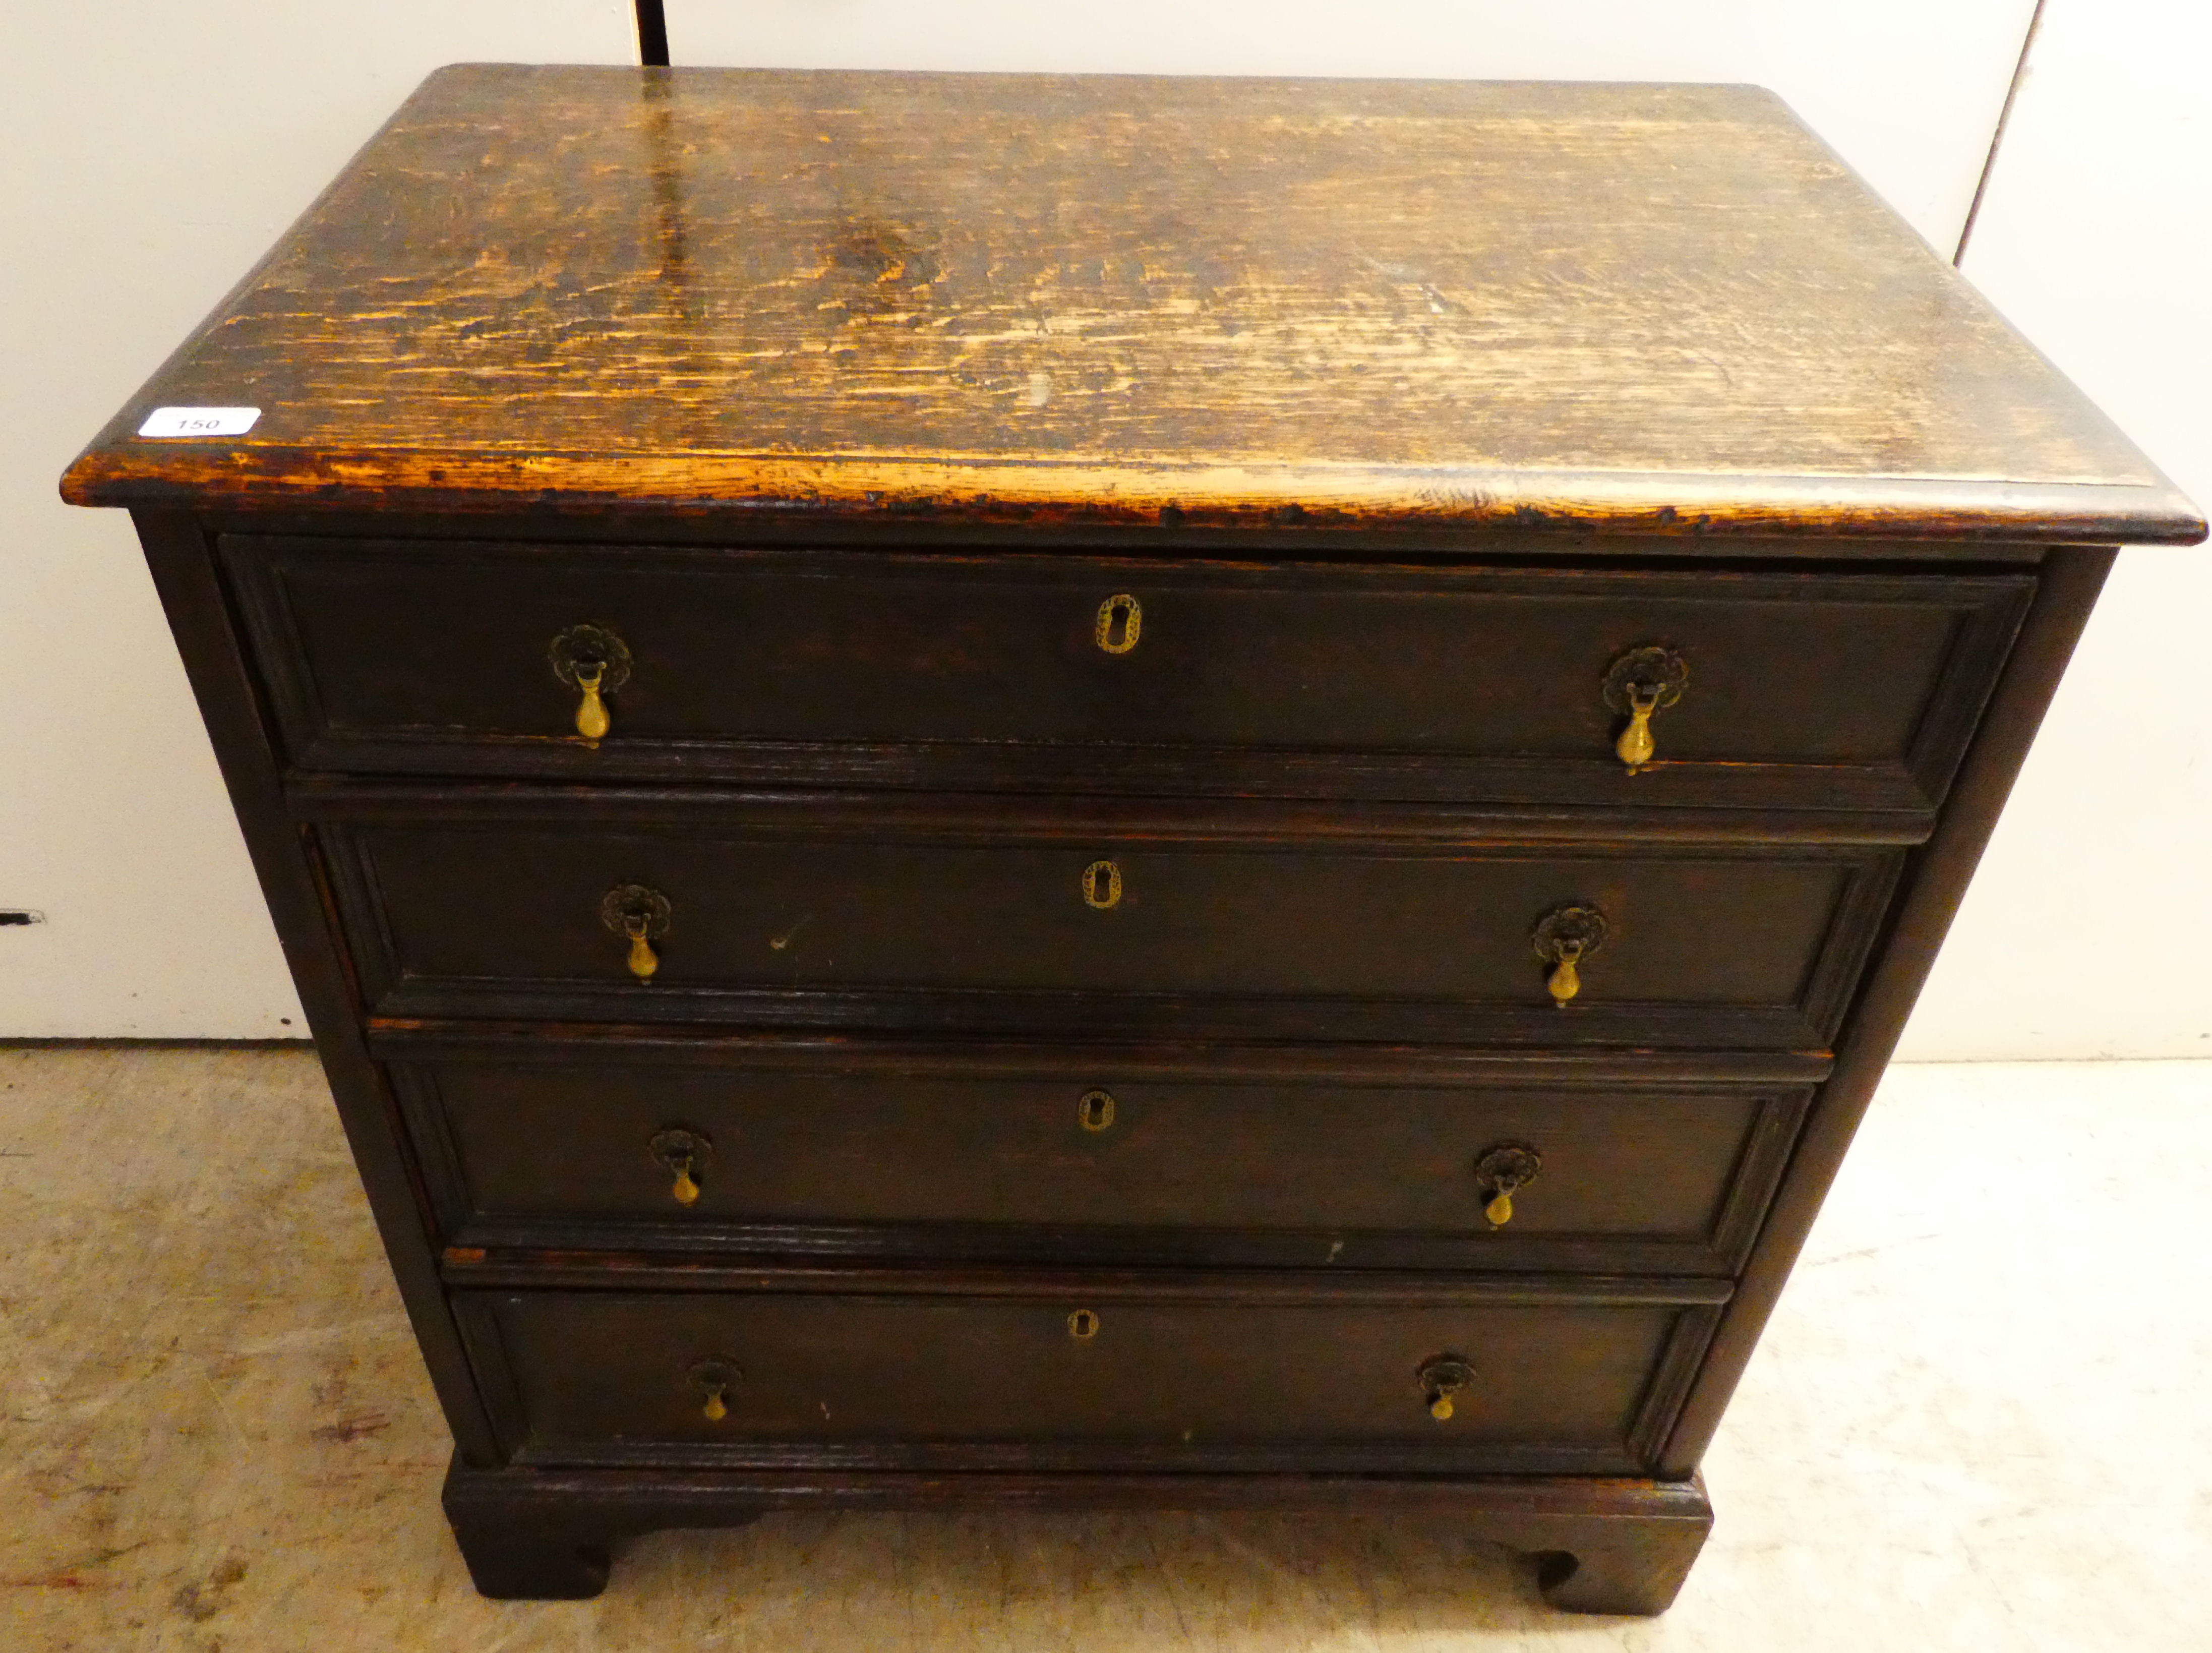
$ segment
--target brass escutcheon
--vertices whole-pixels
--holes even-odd
[[[1086,1310],[1079,1310],[1067,1316],[1066,1324],[1070,1336],[1077,1340],[1087,1340],[1096,1336],[1100,1328],[1099,1317],[1092,1311]]]
[[[1105,1091],[1094,1089],[1085,1093],[1079,1103],[1079,1119],[1083,1129],[1088,1132],[1103,1132],[1112,1126],[1115,1115],[1115,1103],[1111,1094]]]
[[[1514,1213],[1513,1195],[1536,1178],[1542,1164],[1536,1149],[1523,1143],[1499,1144],[1483,1152],[1475,1161],[1474,1174],[1478,1188],[1490,1196],[1484,1207],[1485,1219],[1494,1228],[1509,1224]]]
[[[558,634],[550,644],[549,655],[554,673],[560,682],[578,690],[580,697],[574,720],[576,731],[587,744],[595,747],[611,728],[611,715],[604,698],[629,680],[632,666],[632,653],[620,636],[606,626],[588,623],[572,626]]]
[[[1660,646],[1647,646],[1628,651],[1613,660],[1602,684],[1604,701],[1610,708],[1628,717],[1629,722],[1616,741],[1615,754],[1631,775],[1639,773],[1653,760],[1656,745],[1650,726],[1655,712],[1679,702],[1688,684],[1687,662],[1677,653]]]
[[[1141,626],[1141,605],[1133,595],[1118,593],[1103,600],[1097,612],[1093,640],[1100,649],[1110,654],[1125,654],[1137,647]]]
[[[678,1204],[687,1206],[696,1204],[702,1192],[698,1178],[713,1152],[712,1142],[704,1133],[673,1125],[659,1131],[648,1140],[648,1152],[654,1162],[673,1176],[672,1194]]]
[[[1555,908],[1539,918],[1532,932],[1532,940],[1538,957],[1552,967],[1546,984],[1557,1006],[1563,1008],[1581,991],[1579,966],[1602,949],[1609,927],[1604,915],[1594,905],[1570,903]]]
[[[1431,1417],[1439,1422],[1449,1420],[1455,1414],[1454,1395],[1472,1386],[1475,1375],[1470,1364],[1462,1356],[1449,1353],[1434,1357],[1422,1364],[1415,1376],[1427,1403]]]
[[[1096,909],[1108,909],[1118,905],[1122,895],[1122,879],[1118,866],[1110,860],[1098,860],[1086,866],[1082,874],[1081,887],[1085,904]]]
[[[696,1361],[686,1372],[686,1381],[692,1392],[702,1401],[702,1413],[708,1421],[719,1423],[728,1415],[727,1397],[742,1380],[742,1373],[735,1364],[721,1358]]]
[[[604,926],[629,942],[627,965],[633,976],[641,983],[650,982],[659,969],[659,957],[650,942],[664,937],[670,927],[673,908],[666,896],[651,887],[627,883],[611,889],[601,900],[599,912]]]

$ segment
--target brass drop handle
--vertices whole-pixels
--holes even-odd
[[[1547,985],[1557,1006],[1562,1007],[1580,992],[1580,979],[1577,967],[1586,944],[1579,939],[1560,941],[1553,951],[1556,966],[1547,977]]]
[[[649,1140],[648,1150],[653,1160],[672,1176],[672,1196],[678,1204],[688,1207],[696,1203],[702,1192],[698,1179],[713,1152],[712,1142],[703,1133],[681,1127],[669,1127],[655,1133]]]
[[[1647,646],[1628,651],[1612,662],[1603,683],[1605,704],[1630,720],[1615,742],[1615,755],[1632,776],[1652,763],[1656,749],[1650,720],[1657,711],[1679,702],[1686,688],[1689,676],[1686,662],[1679,653],[1662,647]]]
[[[734,1364],[724,1358],[702,1360],[690,1366],[686,1375],[690,1389],[702,1401],[702,1414],[708,1422],[720,1423],[729,1414],[728,1397],[742,1380],[742,1373]]]
[[[574,720],[576,732],[586,744],[594,747],[609,733],[611,719],[605,697],[629,680],[633,656],[624,641],[609,627],[587,623],[568,627],[552,640],[548,653],[556,679],[579,692],[580,698]]]
[[[1626,690],[1632,721],[1616,742],[1615,752],[1631,775],[1638,773],[1651,761],[1656,751],[1656,743],[1650,731],[1650,718],[1658,708],[1658,691],[1645,685],[1630,684]]]
[[[1555,908],[1539,918],[1531,934],[1537,957],[1551,968],[1546,983],[1556,1006],[1563,1008],[1581,992],[1580,966],[1602,949],[1610,927],[1602,912],[1591,904],[1569,903]]]
[[[1432,1358],[1420,1365],[1416,1378],[1427,1401],[1430,1416],[1438,1422],[1449,1421],[1455,1414],[1454,1395],[1471,1387],[1475,1377],[1472,1366],[1464,1358],[1452,1353]]]
[[[1474,1175],[1478,1188],[1488,1196],[1483,1211],[1486,1221],[1494,1228],[1504,1226],[1514,1216],[1513,1196],[1537,1177],[1542,1164],[1536,1149],[1522,1143],[1498,1144],[1483,1152],[1475,1161]]]
[[[577,684],[581,691],[581,699],[575,718],[575,726],[580,735],[594,744],[605,736],[611,726],[611,720],[601,690],[605,668],[604,663],[595,663],[587,667],[580,667],[577,672]]]
[[[651,943],[666,935],[673,910],[667,896],[647,886],[629,883],[611,888],[602,899],[599,914],[605,927],[628,940],[627,967],[640,983],[650,983],[661,962]]]

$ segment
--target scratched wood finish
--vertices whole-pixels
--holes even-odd
[[[2149,464],[1766,93],[1741,88],[848,74],[472,65],[438,72],[70,471],[64,492],[76,502],[447,507],[750,506],[820,516],[1400,525],[2193,539],[2203,521]],[[260,407],[248,435],[171,443],[131,434],[157,404]]]

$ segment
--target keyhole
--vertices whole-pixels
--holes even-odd
[[[1108,653],[1121,654],[1132,651],[1139,641],[1141,622],[1141,606],[1133,594],[1120,593],[1107,598],[1098,611],[1094,635],[1097,646]]]
[[[1095,1337],[1099,1328],[1099,1317],[1089,1310],[1079,1310],[1069,1315],[1067,1323],[1070,1335],[1077,1340],[1086,1340]]]
[[[1097,909],[1110,909],[1119,902],[1122,891],[1122,879],[1117,866],[1111,860],[1101,860],[1091,864],[1085,869],[1081,881],[1084,897],[1087,905]]]
[[[1084,1129],[1091,1132],[1102,1132],[1113,1125],[1115,1111],[1115,1102],[1110,1094],[1102,1090],[1094,1090],[1085,1093],[1079,1103],[1079,1121]]]

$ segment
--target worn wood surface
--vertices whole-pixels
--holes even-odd
[[[1767,94],[1743,88],[947,76],[465,66],[437,73],[70,471],[64,495],[86,503],[771,506],[817,517],[1395,526],[2193,539],[2203,524],[2170,484]],[[143,440],[131,433],[155,404],[258,405],[251,434],[199,442]]]

